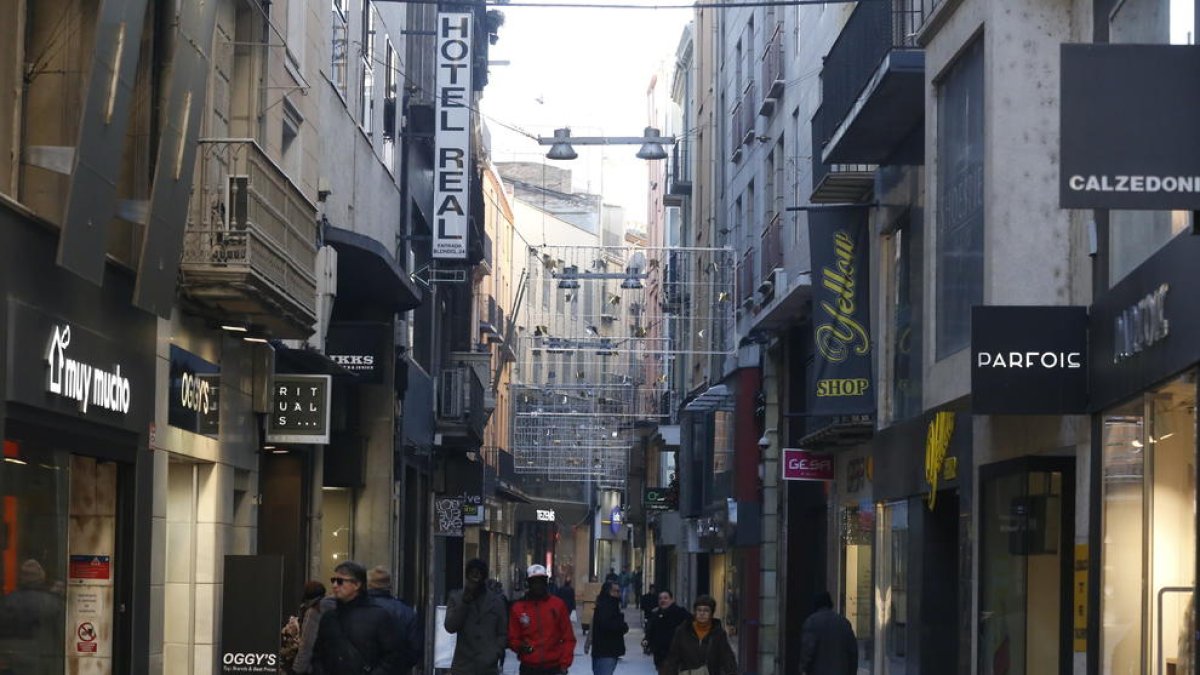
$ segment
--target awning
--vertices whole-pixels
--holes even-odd
[[[421,304],[422,294],[407,272],[401,268],[389,250],[379,241],[371,237],[345,229],[327,225],[324,229],[324,241],[335,248],[338,254],[338,301],[348,301],[355,304],[380,305],[402,312],[416,308]]]
[[[725,384],[718,384],[709,387],[707,390],[685,405],[684,412],[711,412],[719,410],[732,410],[733,393]]]
[[[354,376],[352,372],[337,364],[324,354],[316,350],[290,347],[283,340],[271,340],[270,344],[275,353],[275,372],[291,374],[323,374],[339,376]]]

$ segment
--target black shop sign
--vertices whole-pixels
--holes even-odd
[[[216,437],[219,431],[219,397],[220,367],[194,354],[172,344],[170,348],[168,407],[168,423],[172,426],[205,436]]]
[[[317,375],[276,374],[274,378],[272,407],[269,421],[267,437],[268,442],[289,443],[329,444],[331,376]]]
[[[1073,306],[974,306],[972,310],[972,411],[976,414],[1081,414],[1087,412],[1088,396],[1088,308]]]
[[[1062,70],[1060,206],[1079,209],[1200,210],[1200,119],[1197,115],[1200,105],[1200,47],[1175,45],[1097,44],[1063,44],[1061,50]]]
[[[363,383],[378,384],[383,382],[387,357],[391,350],[391,337],[392,325],[372,322],[335,322],[330,326],[326,339],[326,354],[335,363],[354,374],[358,382]]]
[[[279,672],[280,618],[283,613],[283,557],[273,555],[226,555],[224,561],[223,617],[219,668],[215,671],[222,674],[239,673],[254,673],[274,675]]]

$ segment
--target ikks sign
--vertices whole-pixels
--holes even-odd
[[[812,270],[817,279],[813,292],[813,323],[815,351],[810,380],[809,411],[817,415],[849,415],[874,413],[875,399],[871,382],[872,366],[872,350],[869,326],[869,261],[867,213],[862,207],[809,211]]]
[[[469,188],[472,169],[470,145],[472,85],[472,15],[468,13],[454,13],[440,12],[437,19],[436,103],[434,211],[433,258],[464,260],[467,256],[467,237],[469,217]]]
[[[1066,44],[1062,45],[1060,202],[1063,208],[1093,209],[1190,210],[1200,209],[1200,139],[1200,121],[1195,113],[1200,107],[1200,50],[1197,46],[1126,44]]]
[[[336,322],[331,324],[327,335],[325,352],[333,362],[356,375],[358,382],[376,384],[384,382],[386,355],[391,351],[390,324],[367,322]]]
[[[331,375],[317,375],[275,374],[274,379],[272,410],[269,421],[267,437],[268,442],[323,444],[329,444],[330,399],[331,395]]]
[[[819,455],[800,449],[792,449],[784,448],[783,453],[783,480],[826,481],[832,481],[835,477],[833,457]]]
[[[80,411],[85,414],[97,410],[110,411],[124,415],[130,411],[131,387],[130,380],[122,375],[122,365],[101,366],[76,359],[70,349],[73,337],[70,324],[54,325],[45,354],[48,375],[46,389],[49,393],[78,403]]]
[[[1066,306],[974,306],[972,310],[972,411],[977,414],[1078,414],[1086,412],[1088,400],[1088,315],[1086,307]]]

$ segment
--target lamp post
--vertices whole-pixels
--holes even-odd
[[[664,145],[673,145],[676,141],[675,136],[662,136],[658,128],[646,127],[642,137],[572,137],[569,128],[555,129],[553,137],[538,137],[538,144],[552,146],[545,157],[554,160],[572,160],[579,156],[572,145],[641,145],[635,157],[645,160],[660,160],[668,158]]]

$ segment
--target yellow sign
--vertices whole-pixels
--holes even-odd
[[[1073,636],[1073,648],[1075,652],[1086,652],[1087,648],[1088,571],[1088,546],[1084,544],[1076,544],[1075,550],[1073,592],[1074,596]]]
[[[942,480],[950,481],[957,478],[957,457],[949,456],[944,459],[941,475]]]
[[[937,487],[955,425],[955,412],[942,411],[935,414],[929,425],[925,451],[925,471],[926,479],[930,487],[927,503],[928,507],[931,511],[935,508]]]

